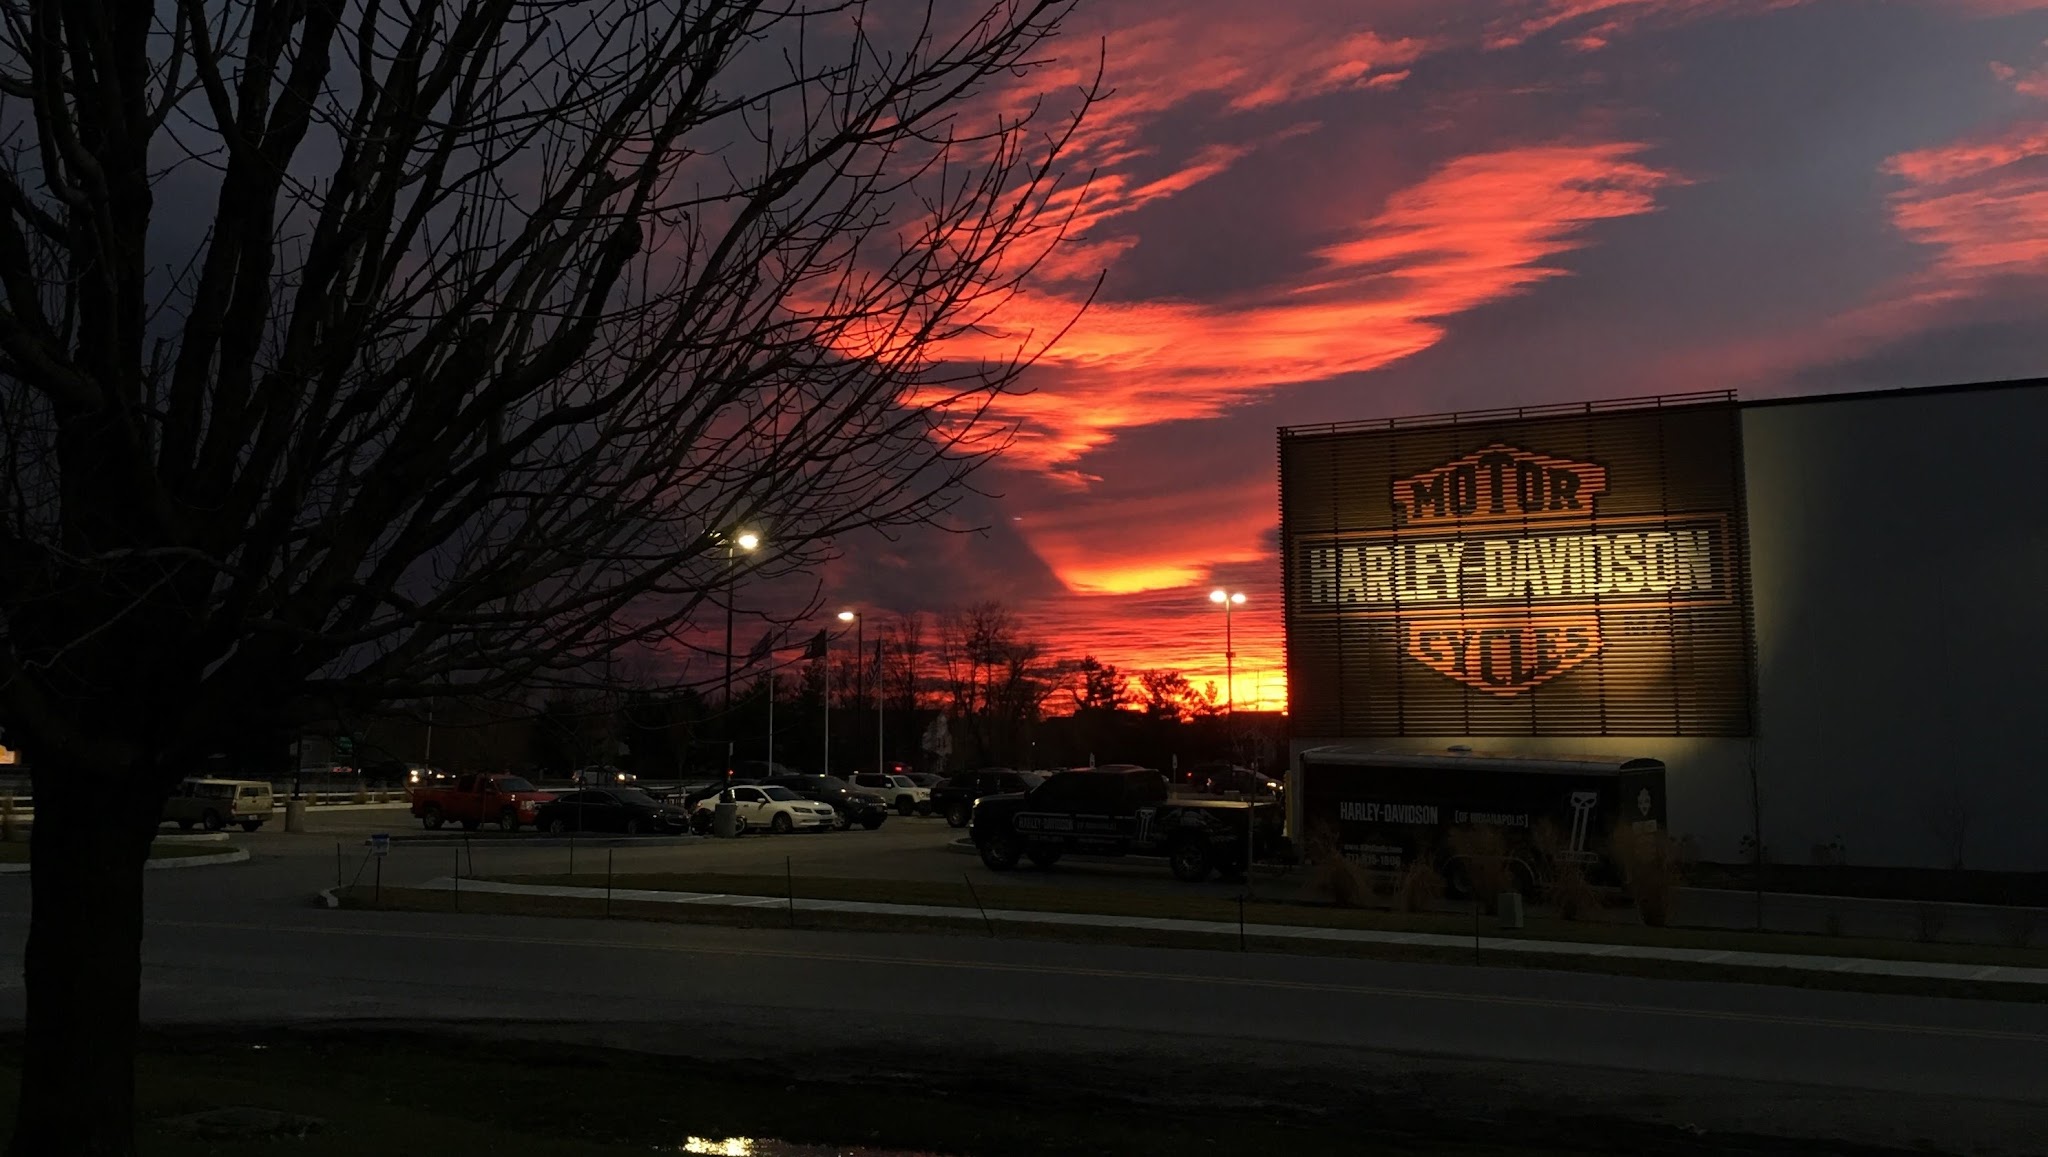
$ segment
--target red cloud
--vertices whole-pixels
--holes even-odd
[[[1310,280],[1218,302],[1153,301],[1096,303],[1040,365],[1033,394],[1004,402],[1006,415],[1022,423],[1015,455],[1049,471],[1072,471],[1075,459],[1112,438],[1118,429],[1214,415],[1247,395],[1277,385],[1318,381],[1387,365],[1440,342],[1450,318],[1565,273],[1556,258],[1586,243],[1584,231],[1595,222],[1650,212],[1673,176],[1635,159],[1646,146],[1630,142],[1528,146],[1458,158],[1392,198],[1348,237],[1316,252],[1323,265]],[[1012,302],[989,332],[960,338],[946,352],[957,357],[999,356],[1032,334],[1050,334],[1071,315],[1076,303],[1057,294]]]
[[[1487,31],[1486,44],[1492,48],[1512,47],[1559,29],[1576,29],[1567,43],[1585,52],[1602,48],[1642,24],[1653,21],[1670,22],[1731,13],[1760,11],[1795,6],[1809,0],[1523,0],[1514,6],[1516,13],[1496,20]]]
[[[1901,154],[1888,161],[1886,169],[1906,182],[1892,200],[1893,224],[1910,238],[1937,251],[1927,277],[1951,293],[1966,292],[1972,284],[1995,276],[2048,274],[2048,123],[2023,124],[1995,136]]]
[[[1993,74],[1997,79],[2011,87],[2017,94],[2048,99],[2048,65],[2025,71],[2006,64],[1995,62],[1990,66]]]

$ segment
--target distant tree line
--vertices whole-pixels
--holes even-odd
[[[904,613],[875,624],[858,654],[851,638],[834,638],[824,656],[765,657],[737,683],[731,704],[696,686],[663,686],[642,672],[613,689],[547,692],[524,702],[442,701],[431,707],[416,703],[362,724],[361,761],[427,762],[455,770],[508,769],[548,775],[609,763],[653,779],[713,774],[732,762],[767,759],[812,772],[825,767],[827,686],[833,771],[874,767],[878,726],[884,760],[931,771],[995,765],[1028,768],[1134,761],[1163,768],[1213,760],[1275,767],[1282,752],[1285,717],[1269,712],[1225,712],[1214,683],[1197,684],[1177,669],[1125,670],[1091,656],[1059,657],[1016,611],[992,600],[937,614]],[[943,761],[923,748],[924,736],[942,715],[952,748]]]

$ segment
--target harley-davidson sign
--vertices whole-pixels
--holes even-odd
[[[1752,693],[1740,411],[1729,397],[1606,403],[1539,412],[1461,414],[1290,428],[1279,432],[1280,507],[1291,727],[1316,738],[1749,734]]]
[[[1608,486],[1607,469],[1598,463],[1561,458],[1501,442],[1392,483],[1392,528],[1360,535],[1302,539],[1298,543],[1299,612],[1340,612],[1398,618],[1406,654],[1443,675],[1488,694],[1513,697],[1567,673],[1602,649],[1600,612],[1640,603],[1664,608],[1725,603],[1730,598],[1728,526],[1725,517],[1601,519],[1598,502]]]

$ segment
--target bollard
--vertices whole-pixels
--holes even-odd
[[[786,896],[787,894],[789,923],[791,928],[796,927],[796,918],[793,889],[793,870],[790,856],[785,858]]]
[[[614,850],[608,848],[605,888],[605,901],[604,916],[610,919],[612,912],[612,887]]]
[[[460,881],[462,873],[462,852],[460,848],[454,849],[455,863],[453,894],[453,907],[456,912],[460,912]]]
[[[302,799],[292,799],[285,802],[285,831],[289,833],[301,833],[305,832],[306,801]]]
[[[729,800],[722,799],[714,806],[713,835],[717,838],[731,838],[737,835],[737,811],[736,804]]]

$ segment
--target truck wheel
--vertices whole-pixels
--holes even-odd
[[[437,830],[443,827],[445,818],[440,808],[434,805],[428,805],[420,815],[424,829]]]
[[[978,842],[977,847],[984,866],[995,871],[1008,871],[1015,867],[1024,850],[1014,837],[998,837],[986,842]]]
[[[507,809],[499,816],[499,825],[504,832],[517,832],[521,826],[516,809]]]
[[[623,834],[630,837],[640,835],[642,831],[642,825],[639,817],[629,817],[625,822]]]
[[[864,830],[872,831],[878,829],[883,823],[886,818],[886,813],[877,811],[869,813],[862,818],[861,825]]]
[[[847,811],[835,808],[833,823],[834,830],[843,831],[850,829],[853,822]]]
[[[1170,868],[1175,878],[1187,883],[1199,883],[1207,879],[1213,867],[1213,856],[1206,841],[1198,838],[1190,838],[1177,843],[1169,855]]]
[[[202,815],[202,824],[206,831],[215,832],[223,829],[224,823],[220,815],[216,811],[208,810]]]
[[[555,835],[565,834],[568,829],[566,821],[558,816],[551,819],[548,823],[546,829],[548,833]]]
[[[793,829],[793,822],[788,812],[779,812],[773,816],[770,825],[771,831],[777,834],[789,834]]]
[[[912,815],[915,809],[915,802],[908,796],[901,796],[896,802],[896,809],[899,814],[907,817]]]
[[[971,805],[963,801],[953,804],[947,813],[946,819],[951,828],[964,828],[970,823],[972,812]]]
[[[1062,855],[1062,850],[1050,848],[1034,848],[1027,851],[1027,855],[1034,866],[1041,870],[1049,870],[1059,861]]]

